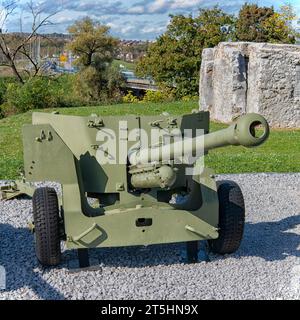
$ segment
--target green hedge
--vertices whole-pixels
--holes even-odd
[[[76,101],[73,92],[73,77],[69,75],[55,78],[53,77],[36,77],[28,80],[23,84],[18,83],[11,78],[9,79],[3,79],[0,83],[0,100],[2,117],[24,112],[34,109],[56,108],[77,106],[81,103]]]

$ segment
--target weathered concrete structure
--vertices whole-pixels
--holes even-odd
[[[286,45],[259,43],[251,43],[241,42],[239,43],[220,43],[217,47],[210,49],[205,49],[203,53],[200,84],[200,106],[201,110],[209,110],[213,119],[223,122],[229,122],[237,116],[245,113],[254,112],[264,115],[273,127],[300,127],[300,45]]]

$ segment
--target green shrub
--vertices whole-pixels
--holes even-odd
[[[3,103],[0,107],[0,119],[6,117],[19,113],[19,112],[16,107],[5,102],[6,103]]]
[[[75,77],[74,82],[74,91],[77,99],[83,104],[90,104],[98,100],[99,98],[99,93],[100,91],[98,85],[100,81],[96,69],[92,67],[90,67],[80,71]]]
[[[189,95],[185,95],[187,96],[183,96],[181,99],[181,101],[186,102],[199,101],[199,96]]]
[[[5,80],[4,82],[1,78],[0,80],[0,106],[3,102],[4,104],[4,99],[6,91],[6,85]]]
[[[4,118],[6,115],[4,110],[3,109],[3,105],[0,105],[0,119]]]
[[[147,90],[145,95],[143,99],[143,102],[151,102],[155,103],[172,101],[173,99],[173,97],[171,93],[166,91],[153,91]]]
[[[163,90],[159,91],[155,91],[147,90],[145,95],[142,100],[138,100],[140,99],[134,95],[132,91],[129,91],[123,98],[123,102],[126,103],[135,103],[139,102],[144,103],[154,103],[169,102],[174,101],[174,97],[171,91]]]
[[[74,91],[78,100],[80,101],[82,105],[88,105],[100,103],[104,104],[121,102],[122,100],[121,88],[122,88],[124,84],[124,80],[120,74],[119,70],[114,67],[108,66],[103,67],[103,69],[99,70],[91,65],[90,67],[84,68],[75,76],[74,87]]]
[[[5,117],[5,116],[14,114],[16,113],[16,109],[13,107],[9,106],[6,102],[6,95],[9,84],[14,83],[15,85],[16,81],[13,77],[1,77],[0,80],[0,119]]]
[[[130,91],[127,93],[128,94],[124,96],[122,100],[123,100],[124,103],[135,103],[139,102],[139,99],[135,96],[134,96],[132,91]]]
[[[111,65],[105,69],[105,80],[106,82],[104,84],[106,88],[107,94],[107,96],[110,101],[115,103],[122,102],[123,92],[122,94],[122,89],[124,89],[125,85],[125,80],[123,76],[120,72],[119,68],[114,66],[115,65]]]
[[[16,83],[16,80],[12,77],[0,77],[0,105],[5,102],[5,97],[7,89],[7,85],[10,83]]]
[[[6,91],[4,99],[6,105],[0,109],[4,110],[5,115],[9,114],[13,111],[17,113],[24,112],[33,109],[56,108],[74,106],[75,103],[72,92],[72,84],[67,77],[63,76],[61,78],[37,77],[30,79],[23,85],[15,82],[6,84]]]

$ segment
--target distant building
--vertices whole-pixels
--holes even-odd
[[[144,56],[145,56],[149,43],[150,42],[135,40],[121,40],[119,44],[118,51],[116,57],[117,59],[122,60],[129,62],[133,62]]]

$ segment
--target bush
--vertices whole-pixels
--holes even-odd
[[[172,93],[165,91],[155,91],[147,90],[145,95],[143,99],[143,102],[154,102],[152,103],[167,102],[171,101],[174,99]]]
[[[6,84],[4,80],[2,79],[0,79],[0,106],[3,102],[4,104],[4,99],[6,91]]]
[[[195,101],[199,101],[199,96],[187,95],[185,97],[184,95],[181,99],[181,101],[185,102],[189,102],[193,101],[197,102]]]
[[[19,112],[15,106],[14,108],[14,106],[7,103],[3,103],[0,107],[0,119],[6,117],[19,113]]]
[[[122,100],[121,88],[122,88],[124,84],[124,80],[121,75],[118,69],[110,66],[106,66],[99,70],[94,67],[90,66],[81,70],[75,77],[74,86],[77,99],[83,104],[91,104],[102,103],[121,102]]]
[[[68,77],[64,76],[58,78],[42,77],[37,77],[27,80],[24,85],[14,82],[6,84],[6,90],[4,98],[5,103],[1,107],[3,115],[9,115],[15,113],[25,112],[32,109],[57,108],[70,106],[74,106],[76,104],[72,93],[72,83]]]
[[[132,91],[130,91],[127,93],[128,94],[124,96],[122,100],[123,100],[124,103],[135,103],[139,102],[139,99],[135,96],[134,96]]]
[[[169,91],[164,89],[161,91],[155,91],[147,90],[145,95],[142,100],[138,100],[140,99],[134,95],[132,91],[129,91],[123,98],[123,102],[126,103],[138,103],[136,102],[150,103],[148,102],[154,103],[169,102],[174,101],[174,97],[171,91]]]
[[[89,104],[93,103],[99,99],[100,92],[98,84],[100,82],[100,78],[99,78],[96,70],[92,67],[88,67],[88,68],[82,70],[77,74],[76,75],[74,81],[74,86],[76,98],[84,104]]]
[[[1,77],[0,80],[0,105],[4,103],[5,101],[5,97],[7,89],[8,84],[11,83],[16,83],[16,80],[12,77]]]
[[[56,77],[40,76],[29,79],[22,85],[13,78],[0,78],[0,118],[10,115],[23,112],[34,109],[69,107],[80,106],[103,103],[101,104],[113,103],[122,101],[122,93],[121,89],[123,85],[124,80],[118,70],[108,65],[100,71],[92,67],[84,69],[76,75],[63,75]]]
[[[5,96],[7,88],[7,82],[8,82],[6,78],[0,78],[0,119],[2,119],[5,115],[6,114],[4,106],[1,105],[5,102]]]

